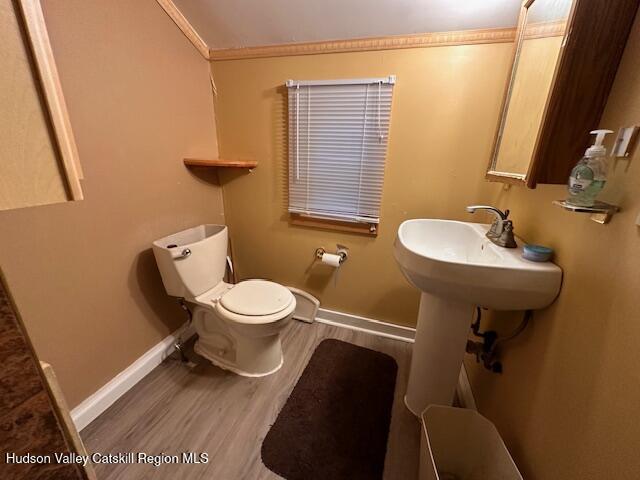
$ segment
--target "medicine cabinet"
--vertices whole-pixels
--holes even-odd
[[[486,176],[487,180],[524,185],[533,188],[538,184],[561,184],[566,182],[571,170],[589,144],[589,132],[598,127],[640,0],[525,0],[522,7],[515,40],[512,66],[506,87],[492,155]]]

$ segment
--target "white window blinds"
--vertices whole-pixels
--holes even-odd
[[[382,78],[317,81],[287,81],[289,120],[289,212],[314,217],[354,222],[379,223],[380,209],[393,89],[395,76]]]

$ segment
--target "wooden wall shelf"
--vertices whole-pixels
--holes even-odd
[[[257,161],[247,160],[234,160],[212,159],[201,159],[185,158],[183,163],[187,166],[202,167],[217,167],[240,168],[245,168],[252,169],[257,167]]]

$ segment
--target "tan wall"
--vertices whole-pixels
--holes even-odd
[[[409,325],[415,324],[419,294],[401,275],[392,254],[392,244],[399,224],[406,219],[421,217],[470,219],[463,208],[487,195],[494,187],[482,181],[489,157],[510,58],[511,44],[497,44],[388,51],[213,62],[212,66],[219,93],[216,108],[221,158],[256,158],[260,165],[251,173],[223,173],[225,211],[240,277],[264,277],[307,290],[320,298],[323,307]],[[286,211],[287,161],[286,90],[283,86],[286,79],[322,79],[381,76],[397,74],[393,104],[379,237],[375,238],[289,225]],[[350,247],[350,258],[341,269],[337,284],[332,279],[333,270],[321,264],[309,269],[315,249],[320,246],[333,250],[338,242]]]
[[[509,193],[491,197],[490,201],[511,209],[517,233],[530,241],[552,246],[557,251],[556,262],[565,270],[561,296],[549,309],[536,313],[532,326],[504,352],[505,373],[500,376],[489,374],[468,361],[473,389],[481,411],[495,421],[527,479],[637,479],[640,474],[640,373],[640,311],[636,303],[640,285],[640,232],[634,221],[640,212],[640,150],[630,161],[617,161],[615,175],[603,197],[622,206],[623,210],[607,227],[591,222],[587,215],[571,214],[551,205],[552,200],[566,196],[565,186],[540,186],[534,191],[514,187]],[[640,123],[640,24],[638,17],[601,124],[613,130]],[[493,324],[504,331],[514,327],[514,319]]]
[[[85,174],[84,201],[0,212],[0,264],[40,358],[52,364],[72,408],[181,324],[185,317],[165,293],[149,246],[151,241],[169,233],[204,222],[223,222],[221,189],[211,183],[212,178],[196,177],[182,166],[182,156],[216,156],[217,151],[208,65],[154,1],[44,0],[43,7]]]

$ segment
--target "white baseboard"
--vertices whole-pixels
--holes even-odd
[[[146,352],[128,367],[72,410],[71,416],[79,432],[83,429],[163,361],[166,357],[172,353],[174,344],[181,334],[183,341],[196,334],[192,324],[187,327],[182,327]]]
[[[380,321],[346,313],[320,308],[317,314],[316,321],[322,323],[347,328],[397,340],[413,343],[415,336],[415,328],[407,327]]]
[[[471,386],[469,380],[465,366],[463,363],[459,376],[458,384],[456,390],[457,397],[461,407],[477,411],[477,407]]]

